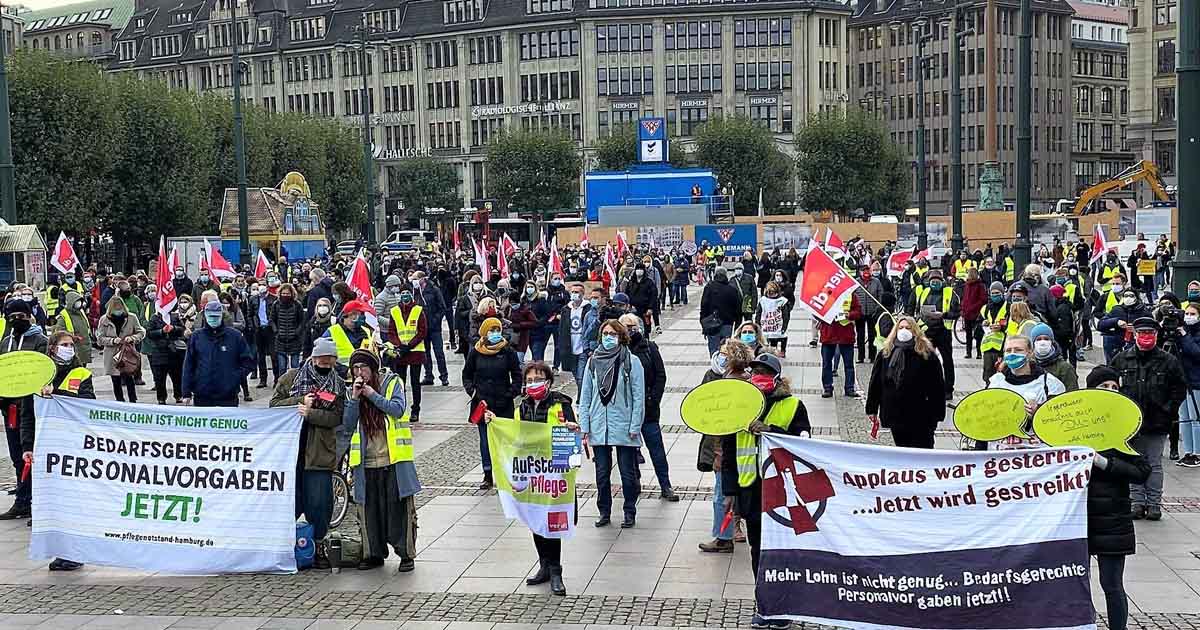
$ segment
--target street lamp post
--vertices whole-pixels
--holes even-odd
[[[368,43],[371,35],[381,32],[378,28],[361,24],[353,28],[353,41],[339,43],[337,47],[344,52],[351,51],[360,55],[359,71],[362,77],[361,88],[361,99],[364,166],[364,180],[366,204],[366,222],[361,231],[362,239],[369,244],[376,241],[375,177],[370,124],[370,102],[367,67],[367,52],[374,48]]]
[[[6,58],[9,51],[2,48],[4,44],[0,44],[0,216],[11,225],[16,224],[15,177],[12,151],[10,109],[6,63]]]
[[[916,104],[918,123],[916,134],[917,154],[917,185],[919,214],[917,239],[919,251],[928,248],[928,238],[927,225],[928,219],[926,171],[925,120],[924,72],[926,58],[923,53],[925,45],[934,39],[933,35],[925,32],[929,22],[923,17],[918,17],[912,24],[911,28],[913,39],[913,52],[911,70],[916,73]],[[900,22],[894,22],[889,25],[892,30],[897,30],[903,26]]]
[[[1194,1],[1179,2],[1178,13],[1179,62],[1177,66],[1177,86],[1180,112],[1192,111],[1200,101],[1200,4]],[[1178,253],[1175,258],[1174,286],[1176,295],[1186,295],[1186,285],[1200,273],[1200,211],[1196,210],[1200,202],[1200,191],[1187,185],[1178,186],[1177,199],[1179,219],[1178,234],[1179,238]],[[1180,182],[1196,181],[1200,176],[1200,116],[1185,113],[1177,117],[1177,165]]]
[[[962,218],[963,173],[962,154],[962,108],[961,63],[960,55],[964,40],[975,33],[973,27],[959,31],[960,18],[957,0],[955,0],[949,22],[952,44],[950,56],[951,95],[951,245],[953,252],[961,251],[964,245]]]
[[[1021,0],[1020,11],[1021,31],[1019,37],[1018,60],[1018,117],[1016,170],[1017,201],[1016,206],[1016,238],[1014,244],[1014,261],[1018,269],[1031,263],[1030,221],[1031,187],[1031,154],[1032,138],[1031,115],[1032,73],[1031,45],[1032,35],[1032,19],[1031,0]]]
[[[239,263],[244,266],[251,264],[251,255],[249,247],[248,218],[248,201],[244,130],[244,121],[241,94],[241,80],[243,69],[239,53],[240,44],[239,39],[240,33],[237,12],[238,3],[234,3],[231,19],[233,44],[231,66],[232,73],[233,93],[234,151],[238,178],[237,183],[237,192],[239,235]]]

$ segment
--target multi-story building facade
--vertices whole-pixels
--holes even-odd
[[[927,207],[931,215],[948,214],[951,200],[950,59],[954,46],[949,24],[952,2],[937,0],[862,0],[851,19],[850,80],[851,101],[873,111],[885,122],[893,139],[910,158],[913,170],[911,197],[916,206],[917,191],[915,135],[921,115],[926,126],[926,175]],[[1012,205],[1016,197],[1018,0],[997,0],[997,94],[988,94],[985,67],[985,0],[959,0],[958,5],[964,28],[973,28],[975,34],[964,36],[961,49],[963,204],[968,211],[979,203],[979,181],[986,161],[985,144],[988,108],[997,108],[998,160],[1004,183],[1004,202]],[[1035,3],[1033,21],[1032,166],[1032,202],[1034,211],[1051,208],[1059,198],[1070,196],[1071,115],[1070,6],[1063,0]],[[917,75],[914,66],[915,37],[912,26],[920,17],[925,19],[924,72],[924,112],[916,111]]]
[[[1167,185],[1176,185],[1176,116],[1177,112],[1176,95],[1176,48],[1179,6],[1185,0],[1136,0],[1131,10],[1128,34],[1130,54],[1130,116],[1128,138],[1129,147],[1139,159],[1154,161]]]
[[[112,55],[114,38],[124,28],[134,9],[134,0],[95,0],[90,2],[65,5],[43,10],[25,12],[20,15],[25,23],[22,41],[22,47],[46,50],[58,55],[74,58],[84,58],[100,61],[106,60]]]
[[[230,49],[236,36],[245,65],[243,98],[267,109],[336,118],[352,125],[361,124],[364,75],[375,155],[382,166],[417,155],[437,155],[459,169],[464,204],[476,207],[489,197],[484,149],[491,138],[505,128],[561,128],[571,134],[586,154],[598,138],[643,116],[663,116],[678,140],[674,150],[687,150],[697,129],[707,120],[734,112],[757,119],[777,133],[780,144],[789,149],[793,130],[808,114],[844,104],[848,7],[824,0],[377,0],[279,0],[235,4],[230,0],[179,5],[178,0],[143,0],[119,39],[112,71],[131,71],[182,90],[230,92]],[[368,54],[338,46],[353,41],[361,24],[372,29]]]
[[[1073,74],[1072,79],[1073,109],[1072,158],[1073,184],[1075,192],[1101,181],[1112,178],[1135,161],[1126,141],[1129,119],[1128,8],[1112,4],[1111,0],[1070,0],[1075,12],[1071,25]]]
[[[4,6],[0,11],[0,28],[3,32],[3,50],[4,54],[11,54],[15,49],[20,47],[25,24],[23,19],[18,15],[18,11],[16,7]]]

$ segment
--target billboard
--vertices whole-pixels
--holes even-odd
[[[744,224],[740,225],[696,225],[694,239],[698,245],[707,242],[707,246],[724,246],[726,256],[738,255],[746,251],[755,252],[757,244],[757,226],[752,224]]]

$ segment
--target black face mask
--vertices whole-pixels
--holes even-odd
[[[22,335],[30,329],[32,322],[28,319],[19,319],[13,318],[8,320],[8,326],[17,336]]]
[[[131,290],[123,290],[119,291],[119,293],[122,298],[127,298],[131,297],[132,293]]]
[[[321,367],[314,364],[314,370],[319,374],[323,376],[328,375],[332,371],[333,367]]]

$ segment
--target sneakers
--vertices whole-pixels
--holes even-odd
[[[735,527],[735,531],[733,539],[734,543],[744,543],[747,541],[743,526],[743,521],[739,519]]]
[[[681,499],[670,487],[661,491],[660,496],[663,500],[670,502],[677,502]]]
[[[1158,521],[1162,519],[1162,512],[1160,506],[1155,505],[1153,506],[1149,506],[1146,511],[1146,520],[1151,521]]]
[[[699,550],[706,553],[733,553],[735,545],[732,540],[715,539],[710,542],[704,543],[700,543],[698,546]]]
[[[833,393],[831,390],[827,390],[822,393],[821,397],[824,398],[831,398],[833,397]]]
[[[415,568],[415,563],[414,559],[410,558],[402,558],[398,566],[398,573],[403,573],[412,572]]]
[[[753,617],[751,622],[750,627],[758,630],[775,629],[783,629],[790,628],[793,623],[789,620],[769,620],[765,619],[756,613]]]
[[[1193,453],[1186,454],[1176,462],[1176,465],[1189,468],[1200,467],[1200,456]]]

